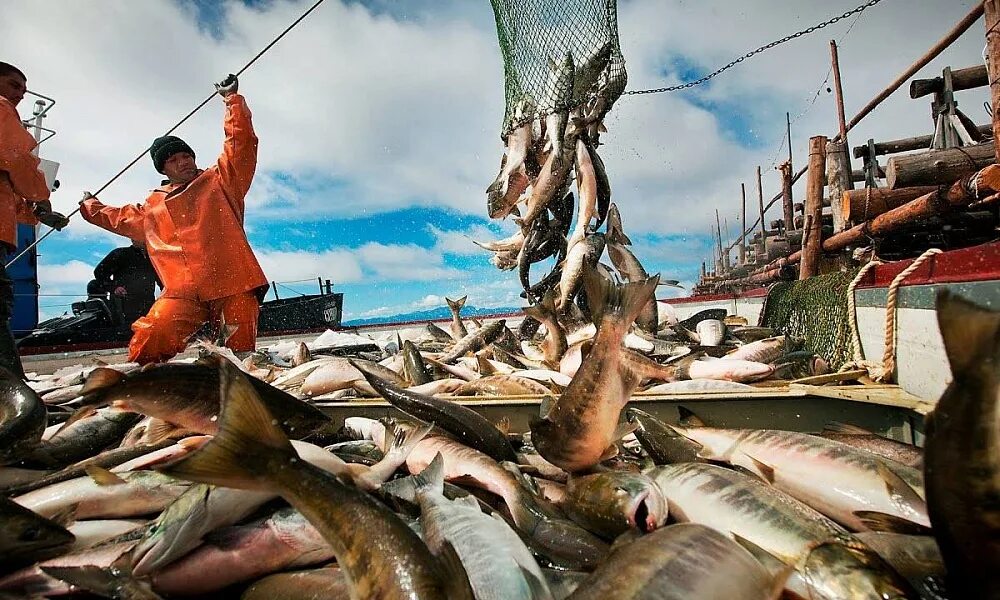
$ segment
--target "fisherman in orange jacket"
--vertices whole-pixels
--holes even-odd
[[[69,221],[63,215],[51,211],[49,200],[50,192],[43,173],[39,169],[40,160],[32,153],[38,143],[25,129],[16,108],[26,92],[26,76],[17,68],[5,62],[0,62],[0,365],[23,378],[23,370],[9,323],[13,310],[14,296],[13,285],[6,272],[7,255],[17,247],[17,222],[35,225],[40,222],[57,229],[64,227]]]
[[[166,360],[185,348],[186,340],[206,322],[237,327],[226,345],[235,351],[254,351],[259,309],[257,291],[266,290],[267,281],[244,232],[245,198],[255,173],[258,143],[245,99],[238,92],[238,79],[232,75],[216,86],[226,105],[224,150],[215,165],[203,170],[196,167],[194,151],[182,140],[171,135],[155,139],[149,150],[156,170],[168,178],[141,205],[107,206],[85,191],[80,213],[91,223],[131,239],[144,239],[151,261],[165,289],[146,315],[132,324],[133,335],[129,347],[129,360],[144,364]]]

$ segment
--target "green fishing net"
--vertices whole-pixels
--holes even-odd
[[[596,108],[602,117],[623,92],[627,82],[624,60],[619,46],[616,0],[492,0],[499,42],[504,61],[506,109],[501,131],[504,139],[512,128],[560,110],[570,110],[604,98]],[[554,81],[569,56],[573,62],[574,86],[572,98],[560,98],[553,93]]]
[[[760,319],[760,324],[772,328],[777,332],[805,340],[805,348],[826,359],[834,371],[853,358],[849,313],[847,303],[847,287],[859,271],[852,270],[845,272],[837,272],[814,277],[803,281],[781,282],[774,284],[769,291]]]

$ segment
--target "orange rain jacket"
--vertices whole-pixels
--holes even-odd
[[[222,153],[215,165],[203,171],[187,185],[166,183],[151,193],[143,205],[107,206],[95,198],[83,202],[81,214],[87,221],[113,232],[134,239],[145,239],[150,259],[164,286],[163,297],[191,299],[205,302],[257,289],[267,284],[266,278],[250,246],[243,228],[246,195],[252,182],[256,165],[258,140],[253,130],[250,112],[243,97],[235,93],[226,98],[225,139]]]
[[[37,145],[35,139],[25,130],[15,106],[7,98],[0,97],[0,241],[11,250],[16,247],[16,223],[38,224],[32,210],[34,202],[49,200],[50,192],[43,174],[39,169],[40,160],[31,153]]]

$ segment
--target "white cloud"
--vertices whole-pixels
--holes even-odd
[[[83,284],[93,279],[94,266],[78,260],[73,260],[62,264],[48,265],[45,270],[40,273],[40,280],[45,286],[59,287]]]
[[[248,198],[248,228],[280,227],[280,221],[352,217],[418,205],[484,215],[484,189],[495,175],[502,149],[496,133],[502,114],[503,72],[489,4],[424,2],[407,8],[406,19],[368,10],[363,3],[329,0],[240,78],[261,140],[257,179]],[[740,182],[747,182],[751,220],[756,213],[754,167],[764,166],[766,198],[778,191],[778,177],[770,167],[783,132],[785,110],[798,117],[829,70],[829,38],[842,39],[840,54],[848,115],[863,105],[970,10],[973,0],[920,4],[884,2],[866,11],[845,37],[853,18],[755,57],[690,93],[624,97],[612,112],[601,151],[629,234],[707,234],[717,207],[737,231]],[[181,2],[60,2],[58,11],[31,0],[7,0],[0,26],[5,58],[28,71],[30,87],[59,100],[46,124],[60,133],[41,149],[44,156],[62,163],[54,206],[67,212],[75,208],[81,190],[98,187],[211,91],[211,82],[234,70],[307,8],[307,0],[273,2],[253,9],[231,1],[218,38],[201,31]],[[748,0],[735,9],[725,0],[679,3],[656,0],[623,0],[619,4],[619,27],[632,90],[677,82],[676,60],[708,72],[755,47],[854,7],[858,0]],[[484,227],[462,232],[434,229],[434,248],[373,243],[318,252],[264,249],[258,252],[268,276],[281,281],[322,275],[341,282],[446,280],[450,289],[470,288],[470,304],[518,304],[516,274],[460,272],[445,265],[443,255],[473,255],[463,234],[487,236]],[[900,89],[850,135],[852,144],[931,133],[927,99],[913,101]],[[221,144],[221,101],[215,99],[176,132],[193,145],[203,166],[211,163]],[[835,132],[833,96],[823,91],[812,107],[792,125],[795,163],[803,165],[808,136]],[[101,196],[109,204],[140,202],[160,178],[145,157]],[[981,22],[918,76],[937,76],[943,67],[978,65],[984,40]],[[642,262],[700,262],[699,249],[679,242],[665,248],[636,244]],[[63,235],[69,241],[109,244],[111,235],[76,221]],[[977,122],[989,121],[980,105],[989,93],[984,89],[959,92],[961,107]],[[52,283],[61,266],[43,266],[43,280]],[[740,140],[758,141],[748,149]]]
[[[431,294],[425,296],[414,304],[414,308],[422,308],[422,309],[438,307],[446,304],[445,299],[437,295]]]
[[[444,267],[442,255],[430,249],[415,244],[399,245],[389,245],[372,242],[358,248],[357,253],[366,266],[371,269],[379,280],[421,281],[455,279],[462,277],[462,272],[456,269]]]
[[[295,251],[257,251],[256,255],[269,281],[290,281],[320,277],[328,278],[338,283],[348,283],[361,281],[363,277],[362,267],[356,255],[350,251],[338,249],[321,252]]]

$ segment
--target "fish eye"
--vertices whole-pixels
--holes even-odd
[[[20,541],[37,541],[41,536],[41,532],[40,528],[33,526],[24,529],[20,536]]]

